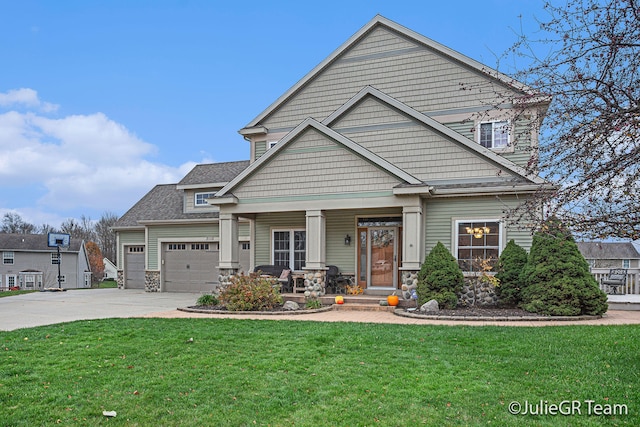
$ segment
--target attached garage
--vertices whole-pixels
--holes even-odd
[[[162,290],[166,292],[212,292],[218,283],[219,269],[219,248],[217,242],[163,243],[163,285]],[[240,243],[240,262],[242,266],[249,266],[249,254],[248,243]]]
[[[125,286],[126,289],[145,289],[145,247],[141,245],[137,245],[133,246],[125,246],[125,266],[124,270]]]

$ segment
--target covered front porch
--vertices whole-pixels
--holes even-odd
[[[300,204],[290,210],[283,210],[261,206],[266,212],[239,212],[243,205],[222,205],[220,215],[220,269],[223,274],[235,274],[238,269],[238,218],[248,218],[251,223],[251,235],[252,269],[259,265],[280,265],[290,267],[295,281],[294,291],[303,290],[304,285],[319,284],[326,290],[331,278],[329,266],[337,266],[339,276],[350,278],[349,284],[360,288],[365,295],[388,295],[401,289],[402,285],[413,283],[424,256],[424,238],[423,201],[418,197],[391,197],[391,206],[384,207],[376,206],[366,207],[362,200],[349,200],[342,204],[333,202],[331,208],[319,208],[317,200],[305,210],[300,210]]]

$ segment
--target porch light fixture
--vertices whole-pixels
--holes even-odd
[[[344,244],[348,246],[351,244],[351,236],[347,234],[344,239]]]
[[[489,227],[484,226],[486,227],[477,227],[473,228],[469,227],[466,227],[466,230],[467,234],[471,234],[475,238],[482,238],[484,234],[488,234],[490,231]]]

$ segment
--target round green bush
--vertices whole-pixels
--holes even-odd
[[[211,294],[204,294],[197,299],[196,305],[201,306],[215,306],[219,304],[219,300],[218,299],[215,295]]]
[[[541,231],[535,234],[527,263],[522,273],[524,287],[522,291],[522,308],[528,311],[546,315],[562,316],[585,315],[599,315],[605,313],[608,307],[606,294],[599,289],[597,281],[589,271],[588,264],[580,252],[570,232],[558,220],[550,220]]]
[[[418,296],[418,305],[421,305],[432,299],[438,301],[439,308],[448,309],[456,308],[458,301],[457,295],[462,291],[464,281],[464,277],[460,268],[456,260],[441,242],[438,242],[426,257],[418,274],[418,284],[416,289]]]
[[[495,288],[499,306],[515,307],[519,305],[522,299],[521,294],[522,285],[521,280],[521,274],[527,262],[528,256],[526,251],[520,246],[516,244],[514,240],[510,240],[502,252],[498,261],[496,277],[499,281],[499,285]]]

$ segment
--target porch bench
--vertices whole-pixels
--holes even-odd
[[[611,269],[606,279],[602,280],[602,284],[607,286],[607,290],[611,291],[606,293],[618,294],[618,287],[622,288],[623,293],[627,293],[624,290],[625,282],[626,284],[627,270],[625,269]]]
[[[257,273],[275,278],[277,279],[282,286],[282,291],[287,292],[291,292],[293,289],[293,280],[291,275],[291,271],[290,267],[286,266],[278,265],[259,265],[254,268],[254,272]],[[284,270],[288,270],[288,272],[283,279],[282,274]]]

